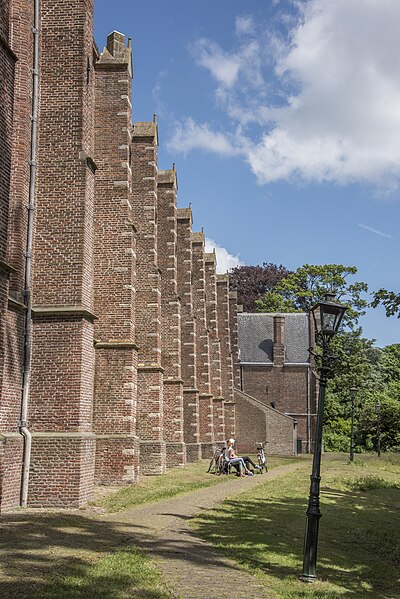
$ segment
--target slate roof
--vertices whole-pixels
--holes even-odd
[[[263,313],[258,314],[252,313],[238,313],[238,339],[241,363],[248,363],[273,364],[273,316],[277,314]],[[285,331],[284,335],[285,345],[285,363],[304,363],[309,362],[309,356],[308,349],[310,346],[309,323],[309,315],[306,313],[286,313],[281,315],[285,317]]]

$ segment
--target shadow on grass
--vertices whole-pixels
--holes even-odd
[[[324,489],[318,552],[318,577],[340,587],[340,593],[336,596],[366,599],[387,598],[394,599],[400,597],[400,582],[399,575],[400,557],[399,490],[387,489],[379,491],[345,493],[332,489]],[[195,534],[216,545],[226,554],[239,563],[281,580],[298,578],[302,568],[303,539],[306,505],[304,499],[281,497],[270,499],[257,499],[245,501],[227,501],[220,507],[197,518]],[[319,596],[317,591],[313,596]]]
[[[2,517],[0,531],[0,597],[6,599],[56,599],[105,599],[132,596],[143,599],[164,599],[171,596],[162,590],[158,591],[158,576],[155,570],[133,544],[129,525],[94,520],[77,514],[59,514],[17,513]],[[101,561],[101,567],[96,567]]]

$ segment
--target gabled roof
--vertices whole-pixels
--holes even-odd
[[[308,363],[310,359],[308,350],[310,346],[309,315],[305,313],[288,313],[282,314],[260,313],[238,313],[238,338],[240,363],[273,364],[273,317],[277,315],[284,316],[285,322],[284,342],[285,346],[285,363],[298,364]]]

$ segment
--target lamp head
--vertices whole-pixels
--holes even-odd
[[[327,292],[323,301],[322,301],[317,304],[310,310],[312,314],[313,318],[316,335],[321,336],[327,343],[337,333],[347,308],[343,305],[335,301],[335,296],[332,292]]]

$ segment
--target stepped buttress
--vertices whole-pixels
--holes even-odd
[[[107,45],[96,64],[95,113],[95,161],[97,166],[95,190],[94,281],[94,300],[95,312],[98,317],[95,323],[95,368],[94,431],[96,435],[96,482],[104,484],[130,484],[137,479],[139,466],[139,441],[136,433],[137,407],[137,348],[135,342],[136,241],[132,203],[132,174],[130,161],[131,145],[132,101],[131,97],[132,77],[132,59],[130,43],[126,47],[124,35],[114,31],[107,37]]]
[[[158,262],[161,272],[161,278],[162,292],[161,296],[162,340],[162,365],[164,369],[164,438],[166,442],[167,462],[168,467],[185,465],[186,461],[186,448],[184,443],[183,426],[183,382],[181,372],[181,299],[178,295],[177,284],[177,175],[175,170],[165,170],[158,173]]]
[[[134,124],[132,135],[132,202],[137,230],[137,276],[136,299],[136,340],[138,347],[138,385],[137,430],[140,440],[140,471],[145,474],[163,474],[166,468],[166,447],[164,439],[163,374],[161,355],[161,274],[158,266],[157,247],[157,182],[158,178],[157,159],[158,137],[157,125],[153,122],[139,122]]]
[[[203,232],[194,232],[192,235],[192,257],[193,279],[193,307],[196,320],[197,333],[196,340],[197,347],[196,352],[197,361],[196,365],[197,373],[197,386],[199,390],[199,438],[202,448],[202,457],[212,456],[214,440],[213,407],[213,397],[211,392],[210,377],[210,361],[209,332],[207,326],[206,301],[206,290],[205,257],[204,247],[205,241]]]
[[[196,320],[193,313],[192,266],[192,245],[191,241],[192,229],[192,209],[179,208],[177,212],[177,230],[178,288],[178,293],[181,298],[181,311],[182,377],[184,384],[183,394],[184,400],[184,436],[188,461],[195,461],[201,457],[201,447],[199,441],[199,391],[197,387],[196,354]]]

